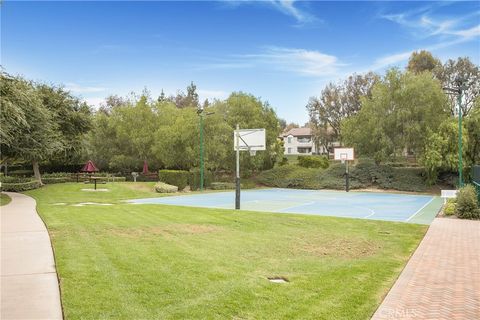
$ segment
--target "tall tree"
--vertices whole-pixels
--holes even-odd
[[[458,86],[457,79],[464,79],[465,90],[463,94],[462,107],[462,115],[467,116],[473,107],[476,99],[480,96],[480,70],[479,66],[472,63],[468,57],[461,57],[456,60],[449,59],[436,73],[437,78],[441,81],[443,87],[447,87],[454,88]],[[449,95],[449,105],[451,114],[454,115],[457,104],[455,95]]]
[[[330,143],[341,138],[341,123],[343,119],[358,113],[361,107],[361,99],[364,97],[370,97],[372,88],[379,78],[375,73],[371,72],[363,75],[354,74],[350,76],[341,84],[329,83],[322,92],[320,97],[311,97],[306,107],[309,114],[311,124],[315,134],[314,138],[317,144],[321,144],[328,148]]]
[[[178,92],[173,101],[178,108],[184,108],[189,107],[198,108],[199,106],[199,97],[197,91],[196,85],[192,82],[191,83],[187,88],[187,92],[186,96],[185,93],[181,91]]]
[[[428,130],[436,132],[441,123],[448,117],[446,99],[439,82],[427,73],[414,74],[409,72],[404,73],[392,68],[381,81],[374,85],[371,98],[363,98],[361,110],[358,114],[343,121],[342,126],[342,134],[347,143],[355,147],[358,154],[374,157],[377,162],[389,159],[394,159],[403,154],[406,150],[410,150],[419,156],[424,152]]]
[[[14,159],[32,162],[35,178],[41,182],[41,177],[39,167],[39,162],[48,158],[57,152],[62,150],[64,146],[60,132],[57,124],[53,121],[54,117],[53,112],[44,106],[39,93],[34,84],[19,77],[12,77],[2,72],[1,77],[1,105],[2,109],[1,116],[2,137],[7,137],[0,142],[1,155],[2,159]],[[9,122],[15,123],[16,127],[13,129]]]
[[[427,71],[433,72],[440,67],[441,67],[441,63],[439,59],[434,57],[431,52],[424,50],[419,51],[421,52],[414,51],[411,55],[408,62],[407,69],[409,71],[417,74],[422,72]]]

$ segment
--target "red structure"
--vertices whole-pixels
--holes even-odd
[[[144,162],[143,167],[142,174],[147,175],[149,173],[147,161],[145,159]]]
[[[82,169],[81,172],[84,172],[91,173],[99,171],[98,169],[91,160],[89,160]]]

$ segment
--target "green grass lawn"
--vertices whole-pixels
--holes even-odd
[[[11,198],[6,194],[2,193],[0,195],[0,206],[6,205],[11,202]]]
[[[276,214],[157,205],[136,205],[120,202],[125,199],[159,196],[151,191],[152,184],[115,183],[100,186],[110,188],[110,192],[83,192],[84,184],[58,184],[27,192],[37,200],[39,212],[46,223],[52,238],[60,281],[64,312],[67,319],[318,319],[369,319],[393,283],[426,231],[427,226],[411,224],[286,214]],[[284,284],[271,283],[266,278],[275,276],[285,277],[291,282]],[[89,205],[78,207],[72,205],[82,202],[100,202],[113,204],[109,206]]]

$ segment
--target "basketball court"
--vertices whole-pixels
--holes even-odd
[[[241,209],[243,210],[328,216],[391,221],[426,224],[430,224],[442,206],[443,201],[440,197],[425,195],[395,194],[389,193],[361,192],[329,191],[288,189],[262,189],[258,190],[246,190],[241,192]],[[136,204],[157,204],[183,206],[230,209],[235,209],[235,191],[219,192],[132,200],[128,202]]]

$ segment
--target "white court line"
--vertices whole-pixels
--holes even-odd
[[[412,215],[407,219],[404,221],[408,222],[409,221],[415,216],[423,209],[435,199],[435,197],[431,197],[433,198],[419,209]]]
[[[371,212],[372,213],[366,216],[362,218],[365,219],[366,219],[374,215],[375,213],[375,211],[369,208],[365,208]]]

